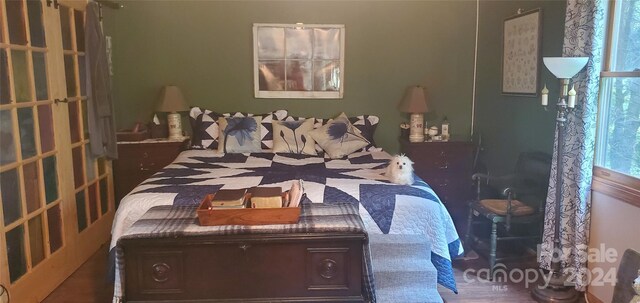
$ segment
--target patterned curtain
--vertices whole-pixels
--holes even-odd
[[[562,203],[561,226],[562,263],[565,273],[569,275],[569,282],[575,282],[577,291],[585,291],[587,284],[587,255],[590,221],[592,169],[595,145],[596,120],[600,75],[606,28],[608,0],[568,0],[565,21],[565,34],[563,48],[563,57],[590,57],[589,61],[585,69],[573,78],[578,96],[576,108],[568,117],[564,144],[562,185],[563,199]],[[552,257],[555,220],[556,168],[556,152],[554,151],[546,208],[545,225],[540,256],[540,266],[549,270]],[[556,135],[555,142],[556,150],[558,142]]]

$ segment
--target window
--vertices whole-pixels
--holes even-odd
[[[313,98],[317,99],[334,98],[342,98],[344,73],[344,25],[268,24],[254,24],[253,28],[254,46],[254,89],[256,98]]]
[[[602,177],[614,182],[622,181],[623,185],[637,189],[640,178],[640,38],[640,5],[640,0],[619,0],[612,3],[607,57],[601,77],[600,98],[597,142],[595,163],[596,167],[596,177]],[[613,175],[617,178],[606,178]]]

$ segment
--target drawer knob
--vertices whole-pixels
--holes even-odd
[[[239,244],[239,248],[246,252],[251,246],[252,245],[244,243],[240,245]]]
[[[152,276],[155,281],[161,283],[166,282],[169,278],[169,274],[171,270],[170,266],[163,262],[159,262],[161,263],[157,263],[153,264],[152,269]]]
[[[149,171],[152,169],[148,167],[145,167],[142,163],[138,166],[140,167],[140,171]],[[150,163],[149,166],[151,167],[155,166],[155,163]]]
[[[337,262],[331,259],[324,259],[320,264],[320,270],[319,272],[321,277],[326,278],[324,279],[329,279],[333,278],[336,274],[337,268]]]

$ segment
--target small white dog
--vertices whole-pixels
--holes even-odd
[[[392,157],[388,166],[385,174],[389,179],[393,183],[404,185],[410,185],[414,183],[413,172],[413,166],[414,162],[403,154],[401,155],[396,155]]]

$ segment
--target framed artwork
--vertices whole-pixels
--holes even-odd
[[[339,99],[343,97],[344,85],[344,51],[345,29],[344,25],[302,24],[253,24],[254,65],[254,94],[256,98],[291,98],[314,99]]]
[[[541,24],[542,12],[540,8],[525,12],[519,12],[515,15],[505,19],[503,27],[503,51],[502,74],[502,93],[506,94],[536,97],[538,93],[539,81],[539,69],[541,53]]]

